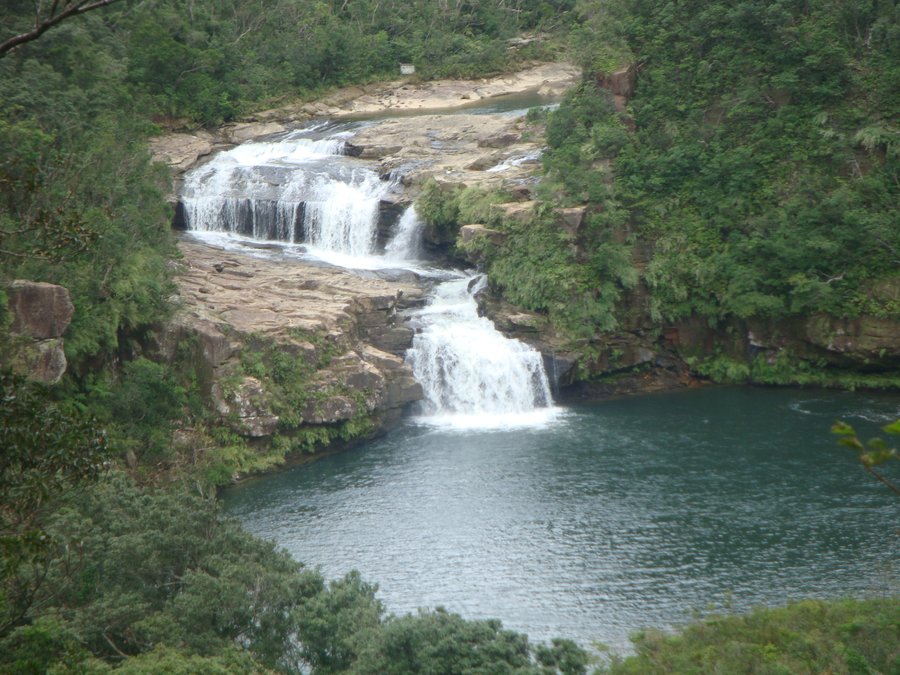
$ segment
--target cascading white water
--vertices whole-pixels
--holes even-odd
[[[187,176],[181,198],[189,228],[196,231],[230,232],[260,239],[307,243],[310,252],[334,264],[355,268],[415,263],[419,258],[423,223],[412,206],[403,213],[383,257],[371,258],[376,245],[380,203],[399,184],[381,180],[375,172],[343,155],[345,131],[319,141],[296,134],[279,141],[245,144],[223,153]],[[425,422],[461,428],[504,428],[542,424],[557,415],[540,353],[521,342],[504,337],[487,318],[479,317],[474,295],[485,283],[484,276],[457,278],[436,285],[431,302],[412,317],[419,329],[406,357],[425,393],[423,404]]]
[[[425,223],[419,218],[414,206],[409,206],[398,221],[397,230],[393,238],[386,246],[385,253],[387,258],[401,262],[418,260],[421,254],[421,235]]]
[[[389,192],[390,184],[381,181],[375,173],[367,169],[354,169],[337,177],[320,175],[316,179],[310,198],[306,201],[304,222],[308,242],[315,247],[352,256],[365,256],[373,252],[377,235],[377,225],[380,200]]]
[[[350,164],[351,160],[336,161],[344,154],[346,132],[341,132],[320,140],[291,135],[280,141],[248,143],[217,155],[211,162],[187,175],[182,196],[186,222],[189,230],[240,234],[257,239],[308,243],[314,248],[347,256],[365,256],[373,253],[376,240],[380,200],[395,186],[391,182],[383,181],[370,169]]]
[[[543,421],[553,413],[551,392],[540,353],[517,340],[505,338],[486,317],[479,317],[474,295],[486,281],[480,276],[471,290],[472,277],[445,282],[436,287],[431,303],[415,315],[422,326],[405,357],[425,393],[424,410],[429,422],[463,427],[505,427]]]
[[[538,161],[542,154],[542,150],[536,150],[520,156],[512,157],[490,168],[486,169],[487,172],[492,173],[503,172],[526,163],[534,163]]]

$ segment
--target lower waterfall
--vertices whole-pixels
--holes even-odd
[[[423,404],[424,421],[441,425],[468,428],[527,426],[549,421],[556,413],[541,354],[520,341],[504,337],[486,317],[479,316],[474,295],[486,284],[485,276],[475,278],[467,277],[445,282],[436,287],[431,302],[412,317],[420,329],[405,357],[426,394]]]

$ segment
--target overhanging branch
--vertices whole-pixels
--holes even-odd
[[[34,28],[29,31],[13,36],[0,44],[0,59],[18,46],[37,39],[47,30],[69,18],[113,4],[120,0],[79,0],[64,2],[55,0],[46,16],[37,15]]]

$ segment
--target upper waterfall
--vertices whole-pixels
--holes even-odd
[[[182,193],[186,224],[190,230],[239,234],[257,239],[309,244],[312,248],[345,256],[366,256],[375,253],[380,203],[395,187],[393,182],[381,180],[375,172],[344,155],[345,141],[353,130],[325,131],[314,128],[288,134],[284,138],[263,142],[247,143],[218,154],[213,160],[187,175]],[[325,137],[309,137],[314,133]]]

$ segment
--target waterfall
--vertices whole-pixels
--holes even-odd
[[[391,264],[415,269],[420,258],[423,223],[412,206],[403,211],[383,256],[372,257],[376,249],[381,202],[400,187],[399,179],[383,180],[362,161],[344,155],[346,131],[334,132],[334,126],[325,125],[266,142],[247,143],[220,154],[186,176],[181,196],[188,228],[196,232],[219,232],[291,243],[304,243],[308,252],[326,262],[354,269],[379,269]],[[479,316],[474,295],[486,284],[485,276],[471,277],[450,272],[451,280],[436,284],[430,303],[410,316],[418,331],[405,357],[425,393],[423,422],[466,429],[525,427],[545,424],[557,415],[541,354],[523,343],[503,336],[488,319]],[[447,280],[447,271],[437,272],[425,264],[416,273]],[[520,158],[508,161],[513,166]]]
[[[518,426],[544,422],[555,414],[550,387],[540,353],[517,340],[505,338],[488,318],[478,316],[474,295],[485,283],[484,277],[479,277],[473,290],[469,288],[474,279],[468,277],[442,283],[436,287],[431,303],[413,317],[421,327],[405,357],[426,394],[423,405],[427,420],[438,424],[470,428]]]
[[[354,169],[336,177],[328,176],[318,176],[305,207],[304,225],[308,242],[314,247],[351,256],[365,256],[373,253],[377,234],[377,225],[380,200],[388,193],[391,185],[380,180],[377,174],[367,169]]]
[[[421,233],[425,223],[419,218],[414,206],[409,206],[404,212],[398,222],[396,233],[386,247],[385,254],[388,259],[399,261],[413,261],[419,259],[421,252],[420,248]]]
[[[321,139],[304,138],[299,131],[278,141],[247,143],[217,155],[214,159],[186,176],[182,199],[188,229],[201,232],[222,232],[247,236],[255,239],[307,244],[321,251],[349,256],[370,256],[375,249],[380,201],[395,187],[392,182],[382,181],[375,172],[344,156],[346,130]]]

